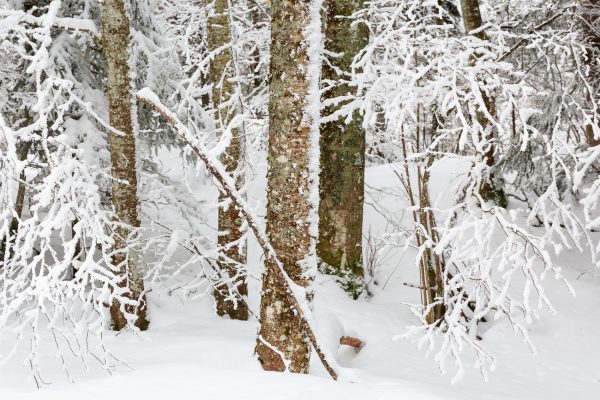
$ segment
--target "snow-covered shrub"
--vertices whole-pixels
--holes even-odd
[[[375,139],[397,150],[392,161],[401,160],[396,170],[409,199],[409,209],[413,215],[413,231],[398,233],[397,244],[416,249],[416,267],[420,269],[422,304],[411,308],[423,324],[412,327],[405,335],[428,347],[442,370],[450,358],[458,369],[454,381],[462,376],[462,352],[468,348],[475,352],[483,374],[494,360],[476,334],[478,322],[486,318],[503,319],[531,345],[524,324],[539,316],[535,302],[554,313],[550,299],[545,294],[542,282],[547,275],[563,280],[555,257],[565,248],[594,246],[573,198],[564,194],[577,190],[573,167],[579,161],[580,147],[567,139],[571,128],[582,129],[593,108],[580,92],[559,90],[551,92],[549,83],[541,91],[531,70],[542,68],[558,72],[569,87],[585,87],[588,78],[579,64],[585,51],[574,25],[569,22],[575,8],[560,1],[544,14],[543,21],[527,20],[524,27],[519,25],[523,15],[543,4],[533,1],[521,12],[496,24],[493,18],[470,35],[463,32],[454,6],[439,0],[372,0],[367,9],[356,15],[370,25],[373,35],[369,45],[355,61],[359,98],[354,104],[362,109],[371,132],[379,132]],[[461,171],[442,195],[431,196],[431,177],[438,168]],[[526,202],[513,201],[523,189],[527,191]],[[594,203],[594,186],[587,190],[587,203]],[[486,185],[494,188],[494,196],[486,195]],[[550,99],[555,105],[550,113],[546,107]],[[513,24],[519,29],[505,29]]]

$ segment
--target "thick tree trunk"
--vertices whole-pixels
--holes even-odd
[[[230,205],[225,195],[220,192],[219,199],[218,224],[219,237],[218,244],[224,255],[218,262],[220,268],[225,279],[232,279],[231,289],[238,293],[231,294],[228,283],[219,284],[214,292],[217,313],[222,316],[227,315],[233,319],[244,320],[248,319],[248,309],[245,301],[230,301],[227,297],[239,295],[245,298],[247,293],[246,273],[239,266],[246,263],[246,254],[245,245],[239,241],[243,238],[242,226],[243,220],[238,209],[234,205]],[[232,80],[235,76],[234,60],[231,49],[227,48],[216,55],[211,63],[209,75],[209,80],[213,86],[212,101],[217,126],[225,130],[230,123],[238,108],[236,104],[228,104],[235,101],[236,84]],[[215,0],[213,12],[208,19],[208,41],[209,51],[213,52],[231,42],[228,0]],[[243,183],[243,177],[238,171],[243,154],[242,136],[237,128],[232,131],[233,137],[229,146],[225,151],[221,159],[227,171],[236,178],[237,188]]]
[[[115,230],[115,237],[113,263],[120,268],[121,280],[120,285],[124,290],[124,296],[134,301],[137,305],[122,304],[115,300],[110,309],[114,329],[121,330],[128,325],[126,314],[137,314],[136,326],[143,330],[147,329],[149,322],[146,315],[147,307],[144,291],[143,273],[139,257],[134,251],[128,251],[128,240],[131,234],[131,228],[139,228],[136,164],[136,145],[132,122],[132,100],[128,62],[128,52],[130,40],[129,22],[123,0],[103,0],[102,5],[102,46],[107,68],[107,91],[109,103],[109,117],[111,126],[122,133],[109,132],[108,136],[111,156],[112,186],[112,201],[120,224]]]
[[[461,0],[461,6],[464,29],[466,34],[475,36],[481,40],[489,40],[484,31],[480,29],[483,25],[482,17],[480,11],[479,0]],[[489,177],[482,184],[480,192],[483,199],[491,201],[503,207],[506,207],[506,198],[504,192],[500,186],[496,181],[494,174],[490,172]],[[492,140],[494,135],[494,128],[483,112],[477,112],[477,119],[482,128],[487,131],[486,135]],[[493,142],[490,142],[485,153],[482,156],[490,169],[496,165],[495,154],[495,146]],[[489,114],[495,115],[495,99],[491,97],[483,91],[480,92],[481,96]]]
[[[309,166],[311,139],[311,126],[305,110],[309,85],[307,73],[309,59],[304,34],[310,19],[309,0],[272,0],[272,11],[269,117],[270,121],[268,153],[269,170],[268,175],[267,231],[269,238],[287,273],[296,284],[307,288],[311,278],[308,274],[307,259],[310,251],[309,218],[310,204],[309,197]],[[307,330],[286,295],[285,288],[274,273],[274,267],[267,266],[263,281],[260,315],[260,329],[256,350],[264,370],[282,371],[286,369],[299,373],[307,373],[309,369],[310,349]],[[266,263],[273,263],[274,259],[267,259]]]
[[[589,68],[589,73],[592,80],[594,91],[593,95],[597,95],[597,93],[600,88],[600,65],[597,58],[600,57],[600,26],[599,22],[600,12],[600,0],[582,0],[583,19],[583,31],[587,41],[586,61]],[[594,131],[594,124],[599,131],[600,122],[596,114],[596,119],[593,123],[586,126],[584,133],[586,144],[591,147],[600,145],[600,136],[595,136]],[[595,112],[600,114],[600,109]]]
[[[345,278],[341,281],[344,287],[355,299],[361,293],[363,281],[362,247],[365,153],[365,132],[361,115],[355,111],[350,122],[346,124],[346,116],[322,125],[320,138],[321,160],[319,222],[319,239],[317,249],[321,270]],[[364,7],[364,0],[325,0],[325,33],[327,50],[340,56],[331,58],[331,64],[325,63],[323,70],[323,79],[337,82],[337,85],[326,93],[325,98],[330,99],[351,94],[354,89],[347,84],[348,76],[339,75],[337,71],[350,72],[353,59],[368,43],[368,29],[364,24],[352,26],[351,14]],[[327,116],[335,113],[341,106],[329,106],[324,112]]]

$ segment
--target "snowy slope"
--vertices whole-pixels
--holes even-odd
[[[12,359],[11,364],[0,369],[0,400],[49,399],[55,400],[124,398],[152,400],[169,398],[230,399],[242,400],[261,399],[393,400],[400,399],[488,400],[505,399],[532,400],[594,400],[600,398],[600,317],[600,282],[590,273],[591,265],[577,252],[564,253],[561,260],[566,267],[564,274],[576,291],[578,297],[573,298],[560,282],[548,279],[545,285],[559,315],[541,311],[542,318],[528,326],[538,354],[533,356],[528,348],[502,321],[482,327],[483,342],[498,358],[498,366],[486,384],[475,368],[469,369],[462,383],[450,385],[451,372],[441,376],[432,359],[410,342],[391,339],[415,321],[402,302],[418,302],[418,291],[402,284],[418,282],[411,253],[401,258],[397,250],[387,249],[376,275],[377,285],[372,285],[373,298],[351,301],[328,276],[320,276],[315,284],[315,312],[322,342],[331,348],[341,333],[358,336],[366,342],[365,346],[358,354],[349,348],[340,348],[337,353],[339,363],[352,378],[353,382],[332,382],[315,358],[311,376],[262,372],[253,352],[257,322],[253,319],[247,322],[223,320],[214,316],[210,298],[182,304],[178,299],[156,291],[150,294],[151,330],[138,335],[110,333],[108,341],[112,352],[123,362],[112,375],[92,367],[88,374],[74,367],[73,383],[67,382],[52,355],[47,357],[44,377],[50,384],[38,391],[27,378],[29,370]],[[390,216],[394,216],[394,223],[402,223],[406,216],[397,179],[389,166],[369,168],[367,176],[368,193],[365,217],[365,234],[378,234],[390,229]],[[256,313],[257,305],[259,255],[255,246],[251,246],[252,272],[250,305]],[[258,204],[265,181],[258,178],[250,194],[254,204]],[[438,190],[450,181],[447,177],[438,177]]]

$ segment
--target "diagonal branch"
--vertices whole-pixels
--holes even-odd
[[[198,141],[194,137],[185,125],[179,120],[177,116],[164,106],[156,95],[150,89],[146,88],[139,91],[136,95],[137,101],[143,104],[151,110],[161,115],[177,132],[181,139],[185,141],[204,164],[206,168],[218,183],[223,194],[229,198],[242,215],[255,235],[267,261],[273,262],[265,262],[266,267],[271,269],[271,271],[285,289],[286,297],[298,315],[300,320],[305,326],[310,341],[325,368],[333,379],[337,380],[338,376],[317,340],[309,319],[310,313],[304,310],[310,310],[306,305],[303,306],[299,300],[305,297],[305,289],[294,283],[285,271],[257,218],[250,212],[250,208],[237,189],[233,179],[226,171],[220,161],[212,157],[207,149]]]

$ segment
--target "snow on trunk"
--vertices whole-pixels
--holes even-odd
[[[109,117],[111,126],[119,132],[109,132],[109,143],[111,155],[112,185],[112,201],[119,222],[114,233],[115,238],[113,262],[119,268],[122,279],[119,284],[124,297],[130,300],[124,303],[115,300],[111,306],[112,326],[117,330],[121,330],[131,323],[143,330],[147,329],[149,322],[146,315],[147,307],[144,291],[143,273],[138,254],[128,247],[135,229],[139,227],[136,164],[136,146],[132,120],[132,97],[130,86],[128,59],[128,52],[130,40],[129,22],[123,0],[104,0],[102,4],[102,46],[107,68],[107,91],[109,103]]]
[[[212,97],[212,103],[215,114],[216,125],[220,130],[222,135],[228,135],[229,143],[221,157],[221,161],[229,174],[235,176],[236,186],[239,191],[243,183],[243,175],[238,172],[243,154],[243,136],[241,131],[233,124],[233,120],[238,110],[237,104],[239,100],[238,84],[234,81],[236,74],[233,57],[232,40],[230,29],[229,0],[216,0],[208,18],[208,41],[209,51],[216,53],[210,65],[209,80],[213,86]],[[219,267],[228,277],[231,282],[231,286],[226,282],[216,287],[214,294],[217,312],[220,316],[227,315],[233,319],[244,320],[248,319],[248,308],[245,301],[235,300],[238,296],[246,297],[248,292],[244,265],[246,261],[245,236],[242,229],[243,219],[238,209],[228,201],[227,197],[221,192],[219,196],[218,227],[218,244],[222,251],[223,255],[219,260]],[[234,293],[230,293],[230,286]]]
[[[274,0],[272,4],[269,119],[268,174],[267,233],[271,243],[289,277],[299,286],[308,287],[312,279],[311,269],[307,262],[311,251],[310,220],[311,207],[310,194],[311,189],[310,170],[312,125],[310,105],[306,102],[310,90],[309,71],[309,48],[305,35],[305,31],[311,20],[310,0]],[[285,288],[273,273],[273,268],[266,268],[263,278],[263,286],[260,311],[260,327],[256,350],[263,368],[267,370],[307,373],[309,369],[310,347],[306,330],[285,294]]]

